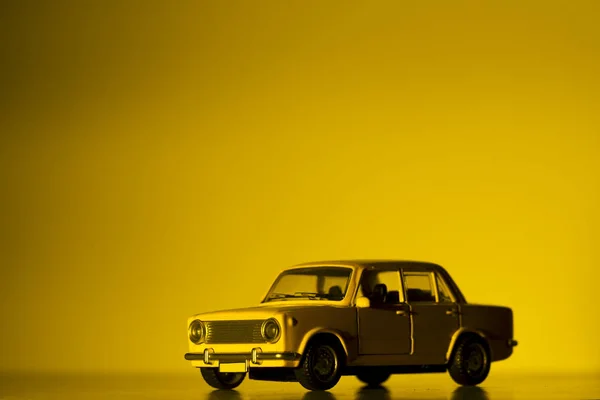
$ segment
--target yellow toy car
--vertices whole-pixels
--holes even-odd
[[[446,372],[460,385],[476,385],[486,380],[492,362],[508,359],[517,343],[513,337],[513,314],[509,307],[469,304],[445,268],[433,263],[410,261],[367,260],[314,262],[297,265],[281,272],[260,304],[255,307],[198,314],[188,319],[189,352],[184,357],[198,368],[209,386],[220,389],[234,389],[246,378],[273,381],[296,381],[309,390],[327,390],[333,388],[343,375],[353,375],[370,386],[382,385],[392,374]]]

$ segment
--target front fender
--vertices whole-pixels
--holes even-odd
[[[347,358],[350,356],[348,346],[345,339],[343,334],[341,331],[324,327],[315,327],[306,333],[303,338],[298,349],[300,354],[304,354],[307,346],[310,340],[319,334],[330,334],[336,337],[339,341],[342,347]]]

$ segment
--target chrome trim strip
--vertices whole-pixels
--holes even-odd
[[[252,362],[254,364],[259,364],[265,360],[276,360],[293,361],[298,360],[302,357],[300,354],[292,352],[278,352],[280,353],[272,352],[268,353],[262,352],[258,348],[249,353],[219,353],[209,352],[213,349],[205,349],[203,353],[185,353],[185,359],[189,361],[203,361],[207,364],[211,364],[215,361],[219,361],[242,362],[247,360]]]

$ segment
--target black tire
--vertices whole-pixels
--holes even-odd
[[[487,377],[489,373],[491,365],[491,358],[489,348],[485,340],[477,336],[468,336],[457,344],[452,358],[448,367],[448,370],[451,377],[457,384],[465,386],[474,386],[483,382]]]
[[[218,368],[200,368],[201,373],[203,377],[207,384],[214,388],[224,390],[229,390],[233,389],[237,387],[242,383],[246,376],[246,373],[223,373],[219,372]]]
[[[390,378],[391,374],[387,372],[370,369],[366,369],[366,370],[358,372],[356,376],[360,381],[366,384],[370,387],[378,387]]]
[[[345,363],[345,358],[343,350],[340,345],[332,341],[315,340],[308,345],[302,361],[299,367],[294,370],[296,378],[303,387],[309,390],[328,390],[334,387],[339,381],[341,377],[341,372]]]

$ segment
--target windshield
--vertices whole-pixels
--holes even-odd
[[[277,279],[271,289],[264,302],[275,301],[300,299],[323,300],[341,301],[345,297],[353,269],[344,267],[307,267],[309,268],[295,269],[283,272]]]

